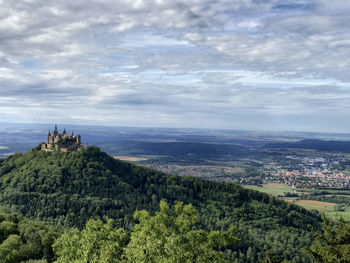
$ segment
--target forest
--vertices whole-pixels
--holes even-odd
[[[322,229],[321,216],[295,205],[283,201],[269,195],[246,189],[234,184],[214,182],[196,178],[167,175],[154,170],[114,159],[94,146],[81,151],[66,153],[40,151],[39,146],[24,154],[16,154],[4,160],[0,167],[0,202],[9,219],[0,219],[4,222],[10,222],[13,228],[4,226],[2,245],[10,247],[7,251],[11,251],[11,244],[15,244],[19,252],[9,254],[22,254],[26,247],[37,251],[36,255],[11,261],[12,256],[0,256],[0,262],[17,262],[31,260],[45,260],[41,262],[111,262],[128,261],[133,262],[195,262],[207,262],[216,257],[221,262],[255,262],[274,259],[279,262],[313,262],[313,253],[301,253],[302,249],[310,246],[315,239],[314,234]],[[35,235],[35,245],[31,244],[31,234],[27,235],[20,222],[31,222]],[[70,249],[73,245],[85,249],[76,255],[70,254]],[[142,249],[143,245],[155,251],[145,253],[151,257],[145,261]],[[84,242],[87,247],[78,245],[85,238],[90,242]],[[101,232],[111,232],[111,234],[99,236]],[[90,251],[88,246],[92,247],[97,251]],[[13,219],[13,213],[18,215]],[[78,257],[84,255],[84,260]]]
[[[233,259],[232,251],[241,240],[236,236],[236,227],[231,227],[226,231],[206,231],[197,227],[200,220],[199,214],[195,207],[190,204],[186,205],[182,202],[177,202],[171,207],[163,198],[159,205],[159,210],[153,216],[146,210],[136,211],[133,219],[137,222],[131,231],[116,227],[114,220],[110,219],[106,221],[90,219],[82,230],[74,228],[64,230],[43,224],[37,220],[29,220],[19,215],[7,213],[3,211],[0,212],[0,262],[9,263],[66,263],[70,262],[77,263],[160,262],[218,262],[222,263],[239,262],[238,259]],[[350,223],[341,219],[334,224],[323,218],[323,224],[322,231],[312,231],[314,240],[311,246],[302,248],[300,252],[303,257],[308,258],[313,262],[348,262],[350,242],[349,236],[350,230]],[[286,263],[290,262],[274,250],[268,250],[263,258],[259,257],[255,262],[266,263]],[[254,262],[249,247],[245,262]]]
[[[310,149],[322,151],[328,151],[345,152],[349,152],[350,150],[350,142],[348,141],[323,140],[313,139],[306,139],[295,142],[278,142],[266,144],[265,147],[272,148],[289,148]]]

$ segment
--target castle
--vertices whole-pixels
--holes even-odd
[[[65,152],[76,151],[85,147],[87,146],[83,144],[81,142],[81,136],[79,135],[75,136],[73,132],[69,135],[67,134],[65,128],[62,133],[59,133],[57,129],[57,125],[55,125],[55,129],[52,133],[49,131],[47,135],[47,143],[42,143],[41,145],[41,149],[45,151],[56,151]]]

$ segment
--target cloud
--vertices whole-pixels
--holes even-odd
[[[344,120],[349,107],[350,91],[349,67],[350,35],[348,31],[350,4],[343,1],[264,0],[180,0],[176,1],[164,0],[111,1],[107,0],[17,1],[1,0],[0,7],[0,120],[35,122],[64,122],[135,126],[210,127],[260,129],[349,130]],[[307,127],[307,123],[313,123],[313,127]]]

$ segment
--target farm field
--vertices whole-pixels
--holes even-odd
[[[285,198],[284,200],[303,207],[309,210],[316,210],[320,212],[321,213],[326,213],[333,212],[336,206],[336,204],[334,203],[324,202],[312,200],[300,200],[288,198]]]
[[[320,212],[320,213],[324,213],[327,217],[334,219],[338,219],[342,217],[347,220],[350,220],[350,207],[347,206],[342,209],[345,211],[339,211],[341,210],[337,209],[337,204],[335,203],[324,202],[312,200],[298,200],[284,199],[287,201],[292,202],[297,205],[301,206],[309,210],[316,210]]]
[[[261,186],[256,186],[246,185],[242,186],[249,189],[255,190],[269,194],[276,196],[284,196],[284,193],[292,193],[294,192],[292,188],[289,186],[285,184],[273,183],[268,183],[270,184],[265,184],[260,187]]]
[[[127,156],[113,156],[114,159],[122,160],[123,161],[135,162],[144,161],[148,159],[143,157]]]
[[[309,210],[316,210],[321,213],[323,213],[328,217],[334,219],[338,219],[342,217],[347,220],[350,220],[350,206],[344,205],[339,210],[339,205],[335,203],[329,202],[325,202],[314,200],[300,200],[293,197],[290,198],[282,198],[286,201],[303,207]],[[276,196],[282,196],[286,193],[293,193],[293,189],[289,186],[285,184],[269,183],[271,184],[267,184],[260,186],[245,186],[243,187],[266,193]],[[309,190],[314,192],[317,190]]]

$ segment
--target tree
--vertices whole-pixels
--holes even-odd
[[[64,263],[68,262],[75,263],[106,263],[119,262],[122,257],[124,247],[128,244],[129,238],[125,230],[123,229],[115,229],[113,226],[113,220],[109,220],[105,225],[101,220],[89,220],[84,230],[81,231],[74,229],[64,234],[54,243],[53,248],[55,252],[58,256],[57,263]]]
[[[1,262],[8,263],[17,263],[21,261],[24,257],[23,249],[24,245],[20,237],[21,236],[10,234],[7,238],[0,246],[0,256]]]
[[[341,218],[340,220],[333,224],[328,220],[324,216],[323,221],[323,232],[318,231],[314,231],[314,242],[310,248],[305,248],[306,253],[312,257],[316,262],[321,263],[345,263],[350,262],[350,223]]]
[[[227,232],[217,231],[207,232],[203,230],[196,230],[195,226],[199,218],[197,210],[191,204],[185,205],[181,202],[176,202],[175,206],[171,210],[166,200],[160,201],[160,210],[153,217],[145,210],[135,212],[134,218],[140,222],[135,226],[132,233],[130,242],[125,251],[126,257],[128,262],[220,262],[226,262],[222,249],[233,244],[237,239],[233,234],[235,228],[230,228]]]
[[[9,214],[0,210],[0,263],[36,262],[40,263],[45,262],[52,262],[54,255],[53,256],[52,245],[59,234],[59,232],[55,228],[45,225],[38,221],[30,220],[14,214]]]
[[[265,255],[265,258],[263,259],[259,259],[259,262],[262,263],[281,263],[286,262],[283,257],[280,254],[273,250],[268,250]]]
[[[226,262],[223,251],[237,241],[232,227],[227,231],[216,231],[208,232],[195,228],[199,218],[197,210],[190,204],[185,206],[182,202],[176,202],[175,206],[171,209],[165,200],[160,201],[160,211],[153,216],[144,210],[135,212],[134,218],[140,222],[134,227],[130,237],[123,228],[118,229],[114,228],[113,220],[108,220],[106,224],[99,220],[89,220],[82,232],[77,229],[73,229],[56,240],[53,246],[54,251],[58,257],[56,263],[64,263],[68,262],[77,263],[103,263],[126,262],[206,262]]]

